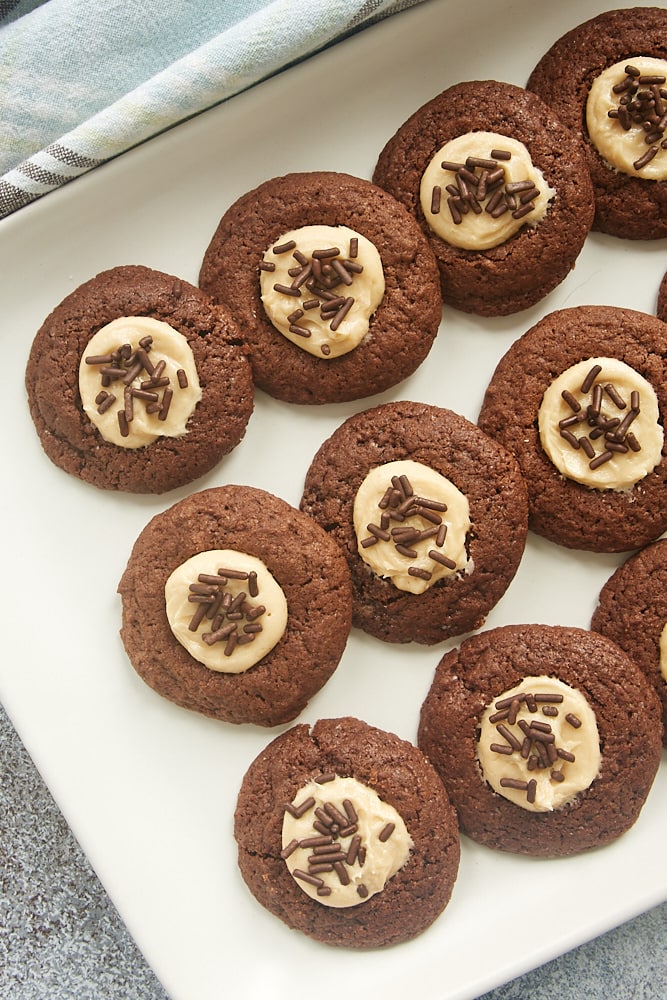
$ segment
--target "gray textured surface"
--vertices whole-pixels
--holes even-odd
[[[14,1000],[165,1000],[166,995],[147,965],[94,874],[3,710],[0,709],[0,999]]]
[[[165,992],[151,972],[88,864],[5,714],[0,707],[0,1000],[166,1000]],[[663,1000],[667,995],[667,903],[515,981],[486,994],[483,1000],[553,1000]]]

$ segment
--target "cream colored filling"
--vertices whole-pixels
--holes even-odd
[[[448,244],[468,250],[485,250],[502,244],[525,226],[536,226],[544,217],[555,191],[548,186],[541,171],[533,163],[525,144],[507,136],[491,132],[472,132],[459,136],[445,144],[432,158],[423,175],[420,186],[420,200],[423,213],[430,228]],[[491,212],[492,203],[485,198],[479,200],[479,211],[470,207],[465,210],[461,221],[457,222],[448,205],[448,186],[457,185],[457,174],[452,170],[442,168],[442,162],[465,164],[470,156],[489,160],[493,150],[502,150],[511,153],[511,159],[497,160],[497,168],[504,171],[504,185],[530,181],[539,193],[529,199],[534,208],[526,214],[522,214],[524,192],[516,194],[517,204],[496,217]],[[440,192],[439,210],[434,211],[433,196],[434,188]],[[474,194],[480,189],[469,183],[469,191]],[[470,169],[480,175],[482,170],[471,165]]]
[[[409,459],[384,464],[371,470],[361,484],[355,498],[353,516],[359,555],[375,574],[390,580],[398,589],[416,594],[422,593],[441,578],[465,571],[471,573],[473,565],[466,552],[466,538],[471,526],[468,500],[450,480],[423,464]],[[406,477],[415,501],[407,507],[405,516],[400,516],[399,501],[401,477]],[[398,483],[398,491],[385,504],[388,489],[392,490],[392,482]],[[414,538],[404,532],[425,533],[426,537]],[[426,506],[430,502],[444,506],[443,511]],[[372,533],[378,527],[385,537]],[[445,535],[443,543],[438,538],[438,531]]]
[[[252,668],[278,643],[286,628],[288,613],[287,602],[283,591],[262,561],[255,557],[235,550],[207,550],[191,557],[173,571],[165,585],[166,612],[170,627],[178,642],[197,660],[215,672],[240,673]],[[205,598],[206,615],[194,629],[193,617],[201,604],[190,599],[193,585],[209,588],[210,593],[196,595]],[[200,580],[201,575],[219,578],[222,582],[213,584]],[[224,575],[224,569],[246,576],[239,579]],[[230,610],[228,604],[237,601]]]
[[[79,368],[79,390],[84,411],[106,441],[124,448],[137,448],[145,446],[162,436],[179,437],[186,433],[187,424],[202,396],[193,353],[185,337],[166,323],[147,317],[121,317],[104,326],[90,339],[82,356]],[[158,367],[161,380],[168,379],[168,385],[156,385],[145,367],[127,384],[122,377],[114,377],[108,385],[104,384],[104,369],[108,367],[129,371],[131,363],[113,361],[108,364],[91,364],[88,359],[101,358],[113,354],[125,345],[129,345],[128,353],[135,352],[145,338],[152,338],[147,351],[148,365]],[[125,426],[127,433],[123,433],[123,415],[129,411],[132,415]],[[185,373],[187,384],[183,389],[179,382],[179,372]],[[150,392],[151,399],[142,399],[136,392]]]
[[[659,642],[660,666],[660,671],[663,679],[667,684],[667,623],[662,629]]]
[[[651,384],[632,368],[617,358],[590,358],[572,366],[555,379],[546,390],[539,411],[538,423],[541,443],[550,460],[564,476],[592,488],[622,490],[630,489],[660,463],[664,435],[659,420],[658,400]],[[593,388],[585,393],[581,389],[588,374],[596,364],[602,368],[594,382],[602,388],[601,413],[605,419],[621,421],[630,419],[632,392],[638,393],[640,410],[629,425],[625,451],[609,451],[609,438],[603,434],[596,437],[588,421],[584,420],[563,427],[560,421],[569,421],[575,416],[585,416],[593,398]],[[611,384],[617,390],[626,406],[620,408],[604,387]],[[569,434],[576,439],[587,438],[590,445],[588,451],[581,446],[574,446]],[[563,396],[563,392],[571,394],[580,408],[577,414]],[[611,456],[596,468],[597,460],[604,455]],[[628,444],[632,439],[640,450],[635,450]],[[590,446],[596,455],[590,457]],[[609,434],[617,433],[612,429]]]
[[[301,806],[307,806],[300,817],[294,816],[289,809],[285,809],[282,830],[283,856],[289,870],[299,887],[310,897],[327,906],[339,908],[358,905],[383,890],[386,884],[405,864],[414,845],[403,820],[395,808],[381,799],[374,790],[353,778],[337,776],[321,784],[313,780],[301,788],[291,805],[299,813]],[[325,857],[333,851],[345,857],[335,862],[335,868]],[[338,812],[340,823],[334,818],[326,811],[332,807]],[[327,843],[316,845],[308,844],[314,837]],[[316,813],[324,809],[324,825]]]
[[[639,56],[624,60],[608,68],[596,78],[591,87],[586,105],[586,123],[590,139],[604,160],[621,173],[659,181],[667,180],[667,150],[661,145],[667,136],[663,127],[661,137],[654,137],[648,143],[649,133],[643,126],[644,116],[640,122],[630,122],[627,130],[621,123],[620,118],[608,116],[610,111],[615,114],[619,106],[619,100],[623,95],[614,93],[612,89],[626,78],[626,66],[632,66],[641,71],[642,75],[667,77],[667,60]],[[649,162],[642,166],[635,165],[655,145],[658,151]],[[646,91],[650,87],[640,84],[640,90]],[[660,86],[665,90],[667,83]],[[667,100],[663,100],[667,108]]]
[[[283,234],[264,254],[263,262],[275,270],[260,269],[261,298],[268,319],[281,334],[303,350],[321,359],[332,359],[354,350],[368,333],[370,320],[382,301],[385,289],[384,273],[380,256],[376,248],[368,239],[345,226],[307,226]],[[301,276],[289,271],[302,266],[294,254],[302,255],[313,269],[309,279],[300,285]],[[313,253],[337,248],[338,254],[313,261]],[[341,299],[335,310],[324,312],[322,307],[333,298]],[[275,249],[293,241],[297,244],[293,249],[277,254]],[[288,294],[279,288],[292,288],[296,282],[298,294]],[[342,265],[343,277],[335,268]]]
[[[597,725],[594,712],[581,692],[555,678],[529,676],[488,705],[482,716],[477,751],[484,778],[497,793],[524,809],[535,812],[546,812],[558,809],[589,787],[599,772],[601,757]],[[519,698],[516,719],[502,718],[492,721],[502,710],[503,703]],[[543,701],[544,696],[563,700],[557,701]],[[531,706],[529,697],[521,696],[535,696],[535,703]]]

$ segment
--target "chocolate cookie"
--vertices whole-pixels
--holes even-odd
[[[162,696],[186,708],[228,722],[273,726],[293,720],[333,673],[344,650],[352,621],[349,574],[344,560],[332,540],[315,523],[281,499],[252,487],[226,486],[195,493],[152,518],[136,540],[118,588],[122,599],[122,640],[131,663],[145,682]]]
[[[441,307],[437,268],[426,239],[400,203],[366,180],[335,172],[294,173],[267,181],[235,202],[223,216],[205,254],[199,279],[201,287],[229,309],[241,327],[249,346],[255,384],[272,396],[289,402],[314,404],[352,400],[383,391],[410,376],[427,356],[440,325]],[[285,328],[280,332],[264,308],[271,301]],[[367,279],[377,274],[377,292],[366,302]],[[309,244],[310,227],[328,227]]]
[[[57,466],[99,488],[157,495],[192,481],[209,471],[242,440],[253,408],[253,386],[250,367],[241,347],[239,331],[228,315],[197,288],[176,277],[141,266],[123,266],[104,271],[71,292],[46,319],[34,339],[27,366],[26,383],[30,411],[45,452]]]
[[[346,556],[352,576],[355,626],[384,641],[432,644],[480,627],[511,582],[522,556],[527,532],[526,488],[514,457],[461,415],[435,406],[405,401],[384,404],[350,417],[321,445],[307,473],[300,507],[330,533]]]
[[[500,361],[486,391],[478,422],[483,430],[515,453],[528,487],[530,511],[529,528],[553,541],[570,548],[609,552],[635,549],[657,538],[667,527],[667,467],[663,428],[667,410],[667,325],[651,315],[623,308],[600,306],[581,306],[553,312],[543,318],[514,343]],[[609,394],[617,379],[622,398],[615,401]],[[596,377],[585,387],[590,372]]]
[[[657,314],[659,318],[666,322],[667,322],[667,271],[663,277],[659,290],[657,306]]]
[[[663,82],[640,82],[640,76],[645,71],[638,57],[667,61],[667,10],[659,7],[636,7],[605,12],[573,28],[556,41],[536,65],[529,78],[527,88],[540,96],[576,136],[584,140],[586,157],[595,192],[596,211],[593,229],[626,239],[655,239],[667,236],[667,155],[664,106],[666,96],[665,67],[657,66]],[[625,149],[623,166],[609,160],[619,155],[619,141]],[[603,122],[605,127],[601,140],[596,133]],[[611,69],[608,82],[600,75]],[[645,130],[645,122],[654,123]],[[589,99],[594,83],[593,98]]]
[[[437,773],[420,751],[408,742],[353,718],[319,720],[312,728],[300,724],[278,737],[250,764],[239,793],[234,826],[240,871],[255,899],[287,925],[329,945],[366,949],[396,944],[417,936],[437,918],[449,901],[458,872],[459,841],[455,815]]]
[[[539,98],[518,87],[498,81],[472,81],[454,85],[418,109],[386,144],[374,170],[373,180],[404,203],[426,233],[438,261],[444,302],[464,311],[489,316],[514,313],[538,302],[567,276],[579,254],[593,219],[593,195],[581,141],[570,133]],[[481,225],[484,239],[476,239]],[[441,237],[437,229],[446,225]]]
[[[620,648],[603,636],[578,628],[536,625],[509,625],[475,635],[442,658],[421,711],[418,743],[440,774],[458,814],[461,831],[479,843],[499,850],[546,857],[566,856],[608,844],[633,826],[647,797],[661,759],[662,729],[658,697],[642,672]]]
[[[662,637],[667,621],[667,540],[663,539],[647,546],[627,559],[612,575],[601,590],[599,601],[592,618],[591,628],[613,640],[639,665],[655,688],[661,700],[664,724],[667,728],[667,666],[663,665],[663,656],[667,663],[667,647],[662,653],[662,648],[667,639]]]

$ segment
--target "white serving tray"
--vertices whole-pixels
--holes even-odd
[[[414,376],[386,394],[353,404],[308,408],[281,404],[259,393],[245,440],[212,474],[183,490],[159,498],[116,495],[96,490],[59,471],[44,457],[28,414],[22,381],[33,334],[49,311],[76,286],[105,267],[138,262],[196,281],[201,258],[221,214],[239,195],[268,177],[293,170],[335,169],[370,178],[380,147],[406,117],[435,94],[461,79],[493,78],[523,85],[537,59],[563,31],[606,8],[593,0],[459,4],[431,0],[363,32],[117,159],[0,223],[0,276],[3,323],[3,480],[5,648],[0,663],[0,696],[17,730],[137,943],[174,1000],[210,1000],[225,995],[280,1000],[292,995],[297,975],[320,990],[342,986],[349,1000],[405,998],[418,982],[421,995],[446,1000],[475,997],[667,898],[664,834],[667,824],[667,769],[665,761],[636,827],[611,847],[568,860],[540,861],[497,854],[464,840],[460,873],[449,907],[429,930],[414,942],[382,952],[358,953],[323,947],[288,929],[255,903],[237,873],[231,813],[247,765],[277,731],[231,727],[176,708],[145,686],[130,667],[118,636],[120,604],[115,590],[134,540],[148,519],[192,490],[229,482],[264,487],[297,506],[307,466],[319,444],[347,415],[382,401],[403,398],[443,405],[476,420],[485,384],[508,345],[542,315],[561,306],[604,303],[654,311],[659,282],[667,264],[667,241],[642,245],[591,235],[571,276],[539,306],[513,317],[485,321],[447,310],[431,356]],[[354,632],[335,675],[299,719],[352,714],[414,741],[420,707],[440,657],[448,648],[391,647]],[[486,623],[539,622],[588,626],[598,591],[622,557],[575,554],[531,536],[518,575]],[[299,105],[303,129],[286,112]]]

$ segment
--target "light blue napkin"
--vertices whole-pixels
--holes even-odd
[[[0,0],[0,219],[103,162],[184,119],[222,101],[354,31],[422,0],[157,0]]]

